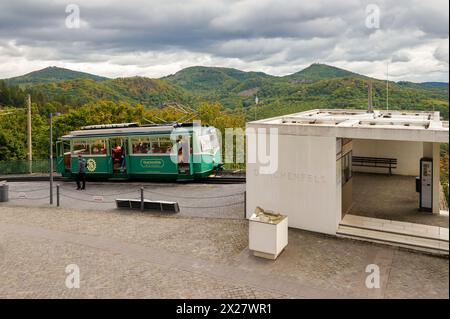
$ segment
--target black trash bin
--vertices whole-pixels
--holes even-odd
[[[0,202],[8,202],[9,198],[8,199],[8,194],[9,186],[6,184],[0,184]]]
[[[416,177],[416,185],[415,183],[416,187],[416,192],[420,193],[421,191],[421,181],[420,177]]]

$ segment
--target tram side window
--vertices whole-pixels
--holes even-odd
[[[153,137],[150,139],[151,143],[151,148],[150,153],[153,154],[168,154],[171,152],[173,143],[172,142],[169,136],[165,137]]]
[[[87,141],[73,141],[73,153],[74,155],[78,155],[79,153],[84,154],[89,154],[89,142]]]
[[[173,147],[173,143],[170,137],[163,137],[165,138],[160,138],[160,149],[161,153],[163,153],[168,154],[172,152]]]
[[[150,139],[147,137],[144,137],[140,138],[132,138],[132,144],[133,154],[147,154],[150,148],[149,146],[150,144]]]
[[[102,155],[106,154],[106,141],[101,139],[97,139],[99,140],[82,140],[74,141],[73,144],[73,154],[76,155],[80,153],[84,155]]]
[[[91,148],[91,155],[102,155],[106,154],[106,144],[105,140],[100,139],[92,141]]]
[[[133,154],[168,154],[171,152],[173,144],[169,136],[165,137],[151,137],[133,138],[132,140]]]

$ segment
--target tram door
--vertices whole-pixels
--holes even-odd
[[[71,168],[71,161],[70,142],[68,141],[57,141],[56,145],[57,155],[57,167],[59,172],[67,171],[70,172]]]
[[[192,151],[191,146],[190,140],[190,136],[183,136],[178,139],[177,143],[178,159],[178,168],[179,174],[188,175],[189,175],[191,171],[190,168],[190,159]]]
[[[124,137],[115,137],[110,139],[111,162],[113,173],[126,173],[126,169],[128,154],[128,139]]]

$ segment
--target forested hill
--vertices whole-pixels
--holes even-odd
[[[296,112],[313,108],[365,108],[367,104],[367,87],[369,79],[373,82],[375,107],[386,108],[386,84],[384,80],[371,79],[366,76],[324,64],[316,63],[300,71],[290,75],[279,77],[259,72],[246,72],[230,68],[189,67],[163,79],[169,82],[181,87],[190,92],[197,97],[209,101],[219,101],[228,108],[245,107],[250,115],[254,115],[254,101],[257,94],[260,102],[257,112],[257,118]],[[448,85],[434,83],[390,82],[389,89],[390,109],[439,110],[445,118],[448,118]]]
[[[365,108],[367,104],[367,88],[368,80],[373,81],[375,108],[386,108],[386,84],[383,80],[371,79],[366,76],[332,66],[316,63],[298,72],[285,76],[274,76],[259,72],[247,72],[230,68],[208,67],[190,67],[168,76],[158,79],[139,77],[109,79],[86,73],[52,67],[6,80],[7,85],[0,85],[0,106],[23,106],[24,100],[21,94],[28,92],[32,93],[33,101],[40,105],[48,104],[50,108],[64,111],[71,107],[77,107],[100,100],[119,101],[141,104],[148,108],[157,107],[169,102],[185,103],[195,107],[202,102],[219,102],[228,109],[243,109],[249,119],[253,119],[256,113],[257,118],[301,111],[313,108]],[[439,110],[448,120],[448,83],[429,82],[423,83],[401,82],[389,82],[389,108],[394,109]],[[254,103],[256,94],[260,102],[256,111]],[[11,84],[19,84],[23,90],[12,87]]]
[[[304,69],[300,71],[290,75],[283,77],[291,82],[310,83],[326,79],[339,78],[353,78],[368,79],[368,77],[352,72],[343,69],[328,65],[315,63]]]
[[[83,72],[81,72],[52,66],[36,71],[34,71],[24,75],[6,79],[6,82],[10,85],[17,85],[23,87],[39,84],[61,81],[77,79],[89,79],[95,81],[100,81],[105,80],[108,78]]]
[[[163,80],[140,77],[131,77],[127,78],[119,78],[110,80],[96,81],[89,79],[78,79],[67,81],[61,81],[43,84],[34,85],[29,90],[34,97],[34,101],[42,103],[55,103],[59,105],[66,105],[78,107],[84,104],[100,100],[121,101],[131,103],[139,103],[149,107],[159,106],[168,102],[191,103],[193,96],[182,88],[173,85]]]

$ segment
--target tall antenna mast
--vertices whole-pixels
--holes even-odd
[[[372,80],[369,80],[368,93],[368,108],[367,113],[373,113],[373,109],[372,92]]]
[[[386,77],[386,110],[389,111],[389,62],[387,62]]]
[[[257,108],[259,101],[259,99],[257,95],[255,97],[255,122],[257,119]]]

